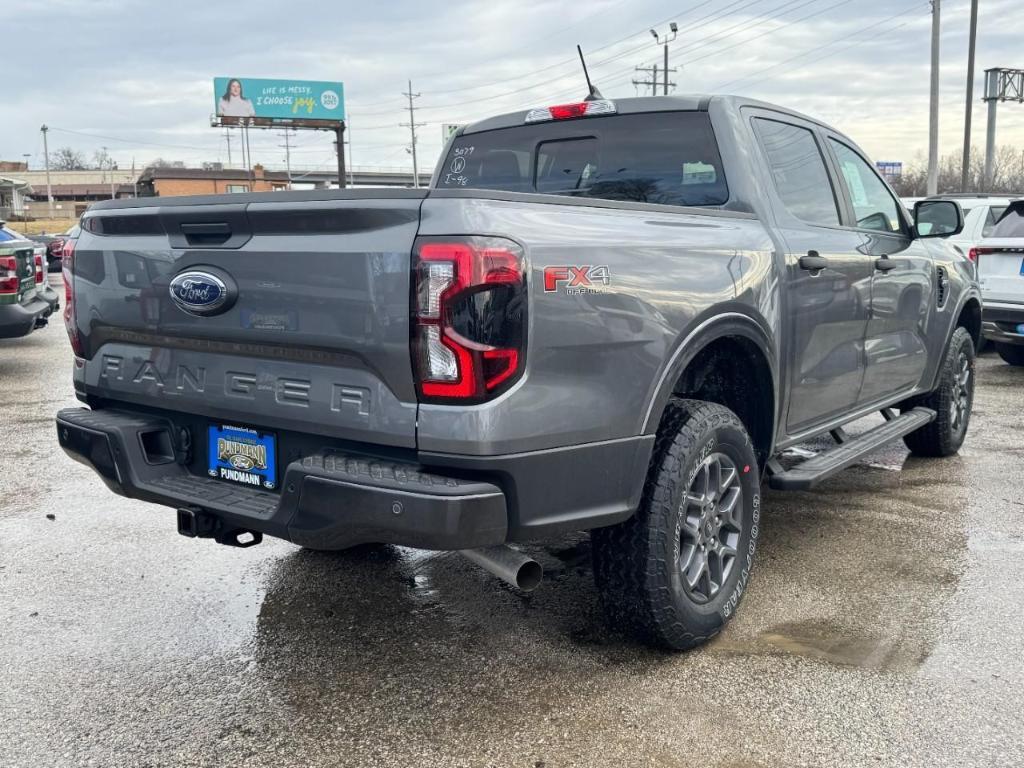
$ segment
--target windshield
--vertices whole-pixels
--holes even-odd
[[[704,112],[666,112],[587,118],[520,126],[460,136],[454,141],[439,173],[438,188],[475,188],[688,206],[722,205],[728,200],[728,189],[710,120]]]

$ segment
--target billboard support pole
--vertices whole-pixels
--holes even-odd
[[[250,187],[250,191],[254,191],[253,186],[253,177],[251,153],[251,146],[249,138],[249,124],[252,120],[245,120],[243,123],[243,133],[246,150],[247,164],[247,175]]]
[[[345,122],[340,122],[336,129],[336,143],[338,170],[338,189],[346,189],[345,166],[345,157],[344,142]]]

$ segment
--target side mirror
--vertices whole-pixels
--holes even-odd
[[[916,237],[920,238],[941,237],[948,237],[960,233],[964,226],[964,219],[962,211],[958,203],[950,200],[922,200],[914,204],[914,221]]]

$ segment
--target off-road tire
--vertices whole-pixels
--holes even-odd
[[[997,353],[1007,364],[1014,366],[1024,366],[1024,345],[1001,343],[995,343]]]
[[[953,333],[940,369],[937,389],[902,405],[902,410],[922,406],[936,411],[936,418],[928,424],[903,437],[905,444],[915,455],[933,457],[949,456],[957,452],[964,441],[969,424],[976,379],[975,351],[973,341],[968,331],[962,327],[957,327]],[[957,417],[955,405],[966,385],[965,406]],[[967,363],[968,378],[966,384],[957,381],[962,376],[962,366],[965,359]]]
[[[653,645],[678,650],[690,649],[717,635],[732,616],[748,584],[759,532],[760,498],[760,475],[754,448],[742,422],[732,411],[718,404],[693,400],[674,399],[669,403],[658,432],[640,507],[629,521],[591,531],[595,579],[608,620],[614,627],[628,632]],[[720,454],[735,468],[739,493],[733,512],[739,528],[731,570],[712,598],[698,600],[685,585],[681,555],[692,546],[681,541],[687,534],[682,527],[687,508],[683,504],[704,464]]]

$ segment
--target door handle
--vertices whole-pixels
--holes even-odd
[[[800,257],[799,262],[800,268],[814,272],[822,270],[828,266],[828,260],[820,255],[816,250],[811,250],[804,256]]]
[[[887,272],[897,267],[898,263],[890,259],[887,256],[883,256],[875,260],[875,269],[883,272]]]

